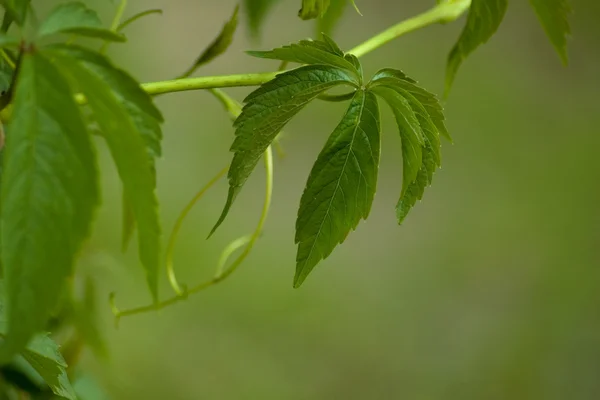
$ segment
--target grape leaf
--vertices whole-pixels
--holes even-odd
[[[460,66],[466,57],[482,44],[486,43],[493,35],[497,30],[503,20],[508,4],[508,0],[472,0],[466,24],[457,42],[449,54],[447,65],[445,90],[447,95],[448,94]]]
[[[296,235],[295,240],[298,246],[294,287],[300,286],[319,261],[329,256],[335,247],[344,241],[350,231],[355,229],[359,221],[368,217],[376,190],[380,151],[380,126],[379,109],[375,94],[368,91],[358,90],[342,120],[331,135],[313,167],[300,202],[300,206],[296,223]]]
[[[237,5],[230,19],[226,22],[221,31],[214,41],[210,44],[196,60],[192,66],[181,77],[186,77],[191,75],[201,66],[208,63],[222,54],[228,49],[231,44],[238,25],[238,19],[239,5]]]
[[[331,4],[323,16],[317,20],[317,30],[316,34],[318,35],[323,34],[330,35],[338,21],[342,16],[345,10],[349,0],[331,0]]]
[[[320,64],[340,68],[352,72],[357,79],[356,82],[360,85],[360,74],[355,65],[351,62],[344,58],[344,54],[334,41],[324,35],[324,40],[305,40],[268,51],[250,51],[246,53],[256,57],[270,59],[294,62],[302,64]]]
[[[246,11],[247,16],[250,30],[251,34],[254,38],[258,38],[260,34],[261,27],[264,20],[268,13],[271,9],[279,0],[244,0],[244,7]]]
[[[139,255],[146,272],[148,284],[154,300],[158,298],[158,280],[161,231],[158,214],[158,204],[155,192],[155,176],[150,152],[160,150],[146,144],[152,134],[161,130],[155,131],[157,121],[161,121],[162,117],[148,96],[133,79],[123,71],[116,68],[102,55],[80,47],[58,45],[45,49],[56,58],[60,66],[69,74],[73,82],[85,96],[109,147],[124,187],[125,194],[131,204],[138,228]],[[153,129],[144,130],[140,127],[148,125]]]
[[[395,113],[403,141],[404,175],[402,194],[396,208],[397,219],[399,224],[403,222],[411,208],[415,205],[417,200],[422,200],[425,188],[430,185],[435,171],[441,165],[440,144],[440,134],[450,138],[445,126],[442,108],[435,96],[424,89],[416,85],[416,81],[409,78],[401,71],[389,69],[385,69],[378,72],[369,83],[369,88],[386,100]],[[399,120],[399,113],[406,119],[415,130],[413,116],[417,119],[422,135],[421,164],[416,172],[414,162],[415,156],[409,153],[414,147],[404,150],[404,146],[408,144],[408,140],[414,141],[401,133],[408,128],[402,119]],[[411,107],[412,113],[401,107],[407,104]],[[411,165],[407,166],[407,158],[411,159]]]
[[[311,101],[327,90],[343,84],[357,86],[356,77],[344,70],[324,65],[308,65],[277,75],[276,78],[264,84],[246,97],[242,112],[233,125],[236,129],[234,142],[230,149],[235,153],[231,163],[228,175],[230,187],[226,203],[221,216],[211,232],[211,236],[224,220],[234,200],[264,152],[288,122]]]
[[[123,42],[127,39],[122,35],[109,29],[104,28],[101,21],[96,12],[90,9],[84,4],[80,2],[69,2],[58,5],[54,8],[42,23],[38,31],[39,36],[46,36],[59,33],[73,34],[106,40],[106,41]]]
[[[571,34],[568,18],[571,12],[571,8],[567,0],[529,0],[536,13],[546,33],[565,65],[568,63],[567,46],[567,36]]]
[[[321,17],[325,14],[328,9],[330,5],[330,0],[302,0],[302,7],[299,11],[298,15],[302,20],[306,20],[315,19]]]
[[[2,351],[5,359],[23,348],[34,333],[41,331],[57,303],[65,280],[72,272],[75,257],[84,239],[88,236],[94,209],[98,204],[97,170],[95,154],[82,116],[67,82],[51,61],[41,54],[28,52],[22,56],[15,91],[13,116],[7,128],[7,139],[2,180],[1,237],[1,258],[6,280],[8,334]]]
[[[5,21],[9,27],[12,21],[15,21],[19,26],[23,26],[25,22],[26,17],[31,1],[32,0],[1,0],[0,2],[4,7],[6,11]]]

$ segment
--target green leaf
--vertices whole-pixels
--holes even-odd
[[[106,41],[123,42],[127,40],[124,36],[109,29],[104,28],[101,21],[96,12],[90,9],[84,4],[80,2],[69,2],[61,4],[54,8],[40,26],[38,32],[39,36],[46,36],[59,33],[73,34],[78,35],[101,39]]]
[[[23,26],[25,22],[26,17],[31,1],[32,0],[1,0],[0,3],[5,7],[6,13],[10,18],[8,19],[5,18],[8,27],[12,21],[15,21],[19,26]]]
[[[344,241],[350,231],[355,229],[360,220],[368,217],[376,190],[380,153],[380,126],[379,109],[375,95],[368,91],[358,90],[345,115],[328,140],[312,169],[305,189],[301,199],[296,226],[296,235],[295,240],[298,246],[294,287],[299,287],[317,264],[321,260],[329,256],[335,247]]]
[[[326,65],[339,68],[344,69],[353,73],[356,79],[357,84],[360,85],[361,75],[354,64],[344,57],[344,53],[339,48],[335,42],[326,36],[324,36],[324,41],[316,40],[305,40],[268,51],[249,51],[248,54],[261,58],[271,59],[294,62],[302,64],[319,65]]]
[[[122,252],[126,252],[129,246],[132,237],[135,231],[136,222],[134,213],[131,204],[129,200],[123,192],[122,201],[122,237],[121,248]]]
[[[446,76],[446,85],[445,92],[448,94],[460,66],[466,57],[482,44],[486,43],[495,33],[503,20],[508,4],[508,0],[472,0],[466,24],[457,42],[451,51],[448,58]]]
[[[568,18],[572,10],[567,0],[529,0],[536,13],[546,33],[565,65],[568,63],[567,46],[567,37],[571,34]]]
[[[79,59],[90,68],[94,70],[106,80],[127,110],[135,125],[145,141],[153,176],[155,177],[155,159],[161,157],[162,153],[161,145],[162,135],[161,125],[163,118],[160,112],[153,103],[151,98],[146,92],[142,90],[137,82],[123,71],[115,70],[101,55],[73,46],[61,48],[61,52],[75,59]],[[136,226],[136,221],[130,200],[123,193],[124,211],[123,221],[122,250],[126,250]]]
[[[153,15],[155,14],[162,15],[163,11],[160,9],[149,9],[135,14],[121,23],[117,28],[117,32],[120,32],[133,23],[147,16]]]
[[[299,11],[298,15],[302,20],[306,20],[315,19],[321,17],[325,14],[328,9],[330,5],[330,0],[302,0],[302,7]]]
[[[373,92],[384,99],[393,111],[401,137],[403,162],[403,174],[402,195],[403,197],[408,188],[416,179],[422,164],[422,148],[425,143],[424,135],[418,119],[411,107],[410,103],[396,91],[392,89],[382,86],[372,88]]]
[[[155,301],[158,296],[158,279],[161,233],[158,214],[158,204],[155,192],[155,176],[151,154],[161,150],[148,145],[150,141],[157,145],[159,138],[152,135],[161,132],[157,127],[158,121],[162,121],[162,116],[153,104],[150,97],[143,91],[137,82],[123,71],[115,67],[101,55],[80,47],[57,45],[46,50],[56,57],[58,63],[69,75],[85,96],[108,145],[124,187],[124,192],[132,207],[138,229],[139,252],[141,261],[145,269],[151,293]],[[148,130],[142,128],[147,123]]]
[[[1,211],[1,259],[6,279],[8,336],[4,344],[4,359],[23,349],[34,333],[41,331],[59,299],[65,279],[72,273],[75,258],[83,241],[89,233],[94,210],[98,204],[97,169],[95,154],[82,116],[74,98],[74,94],[65,79],[50,60],[40,53],[24,53],[15,88],[13,116],[8,126],[2,182]]]
[[[244,109],[233,125],[236,127],[235,138],[231,150],[235,153],[228,174],[230,187],[225,207],[218,221],[211,232],[211,236],[224,220],[233,202],[264,152],[288,122],[311,101],[327,90],[343,84],[357,86],[356,77],[344,70],[324,65],[308,65],[280,74],[273,80],[264,84],[246,97]]]
[[[187,77],[193,74],[197,69],[213,60],[225,52],[231,44],[238,25],[238,19],[239,5],[237,5],[234,10],[233,14],[223,27],[220,33],[212,43],[204,51],[196,60],[192,66],[181,77]]]
[[[431,184],[434,172],[441,165],[440,144],[440,134],[450,137],[445,126],[443,111],[436,97],[424,89],[417,86],[415,81],[409,78],[403,73],[397,70],[385,69],[377,73],[369,84],[369,88],[385,99],[391,107],[396,117],[403,140],[404,176],[402,193],[396,208],[396,213],[399,225],[403,222],[411,208],[415,205],[417,200],[422,200],[425,188]],[[407,136],[405,131],[411,127],[415,130],[413,115],[416,117],[422,133],[421,164],[417,172],[415,163],[416,156],[410,152],[415,148],[408,143],[414,143],[414,138]],[[404,107],[407,103],[412,113]],[[408,159],[412,165],[407,166]],[[406,119],[405,123],[402,118]]]
[[[423,151],[423,162],[421,168],[418,173],[416,180],[408,186],[406,190],[401,197],[396,207],[396,216],[399,224],[401,224],[417,201],[422,199],[426,187],[431,186],[433,175],[439,166],[436,162],[434,154],[435,154],[435,150],[427,139],[426,141],[426,145]]]
[[[75,392],[70,382],[66,371],[67,365],[61,353],[57,344],[46,334],[37,334],[32,339],[24,350],[12,360],[11,366],[21,373],[27,381],[23,383],[31,390],[40,390],[39,387],[48,386],[53,393],[63,398],[76,400]],[[5,338],[7,329],[3,314],[0,318],[0,337]]]
[[[66,399],[75,400],[77,399],[75,392],[70,383],[66,372],[67,364],[61,354],[58,346],[52,339],[45,335],[36,335],[22,354],[25,359],[42,377],[51,389],[53,393]]]
[[[425,109],[438,132],[452,143],[452,138],[445,124],[445,118],[442,107],[437,96],[418,86],[418,82],[406,76],[402,71],[387,68],[379,71],[372,79],[372,84],[389,83],[385,78],[389,78],[394,82],[392,85],[399,86],[411,94]]]
[[[344,13],[349,0],[331,0],[331,3],[325,14],[317,20],[317,35],[325,34],[329,35],[332,33],[335,26]]]
[[[244,7],[246,11],[247,16],[251,35],[255,38],[259,37],[263,21],[269,12],[272,8],[279,0],[244,0]]]

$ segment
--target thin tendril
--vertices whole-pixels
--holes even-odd
[[[177,239],[179,233],[183,223],[189,213],[193,208],[209,189],[221,179],[227,172],[228,169],[227,167],[223,169],[216,175],[203,187],[197,193],[182,211],[177,219],[170,236],[166,250],[166,266],[169,283],[177,295],[182,296],[186,292],[179,284],[176,278],[173,266],[173,254]]]
[[[119,24],[119,25],[116,30],[117,32],[121,32],[123,30],[131,24],[139,19],[149,15],[156,14],[162,14],[162,10],[160,9],[151,9],[139,13],[129,18],[125,21]]]
[[[219,260],[216,272],[215,273],[215,277],[222,275],[224,269],[230,256],[236,251],[240,248],[248,244],[253,236],[248,235],[239,238],[231,242],[223,251]]]
[[[158,303],[124,310],[119,310],[114,301],[115,297],[113,292],[110,297],[110,305],[117,324],[122,317],[135,315],[153,311],[157,311],[186,299],[187,295],[197,293],[214,285],[222,281],[234,272],[247,257],[250,253],[256,241],[260,236],[263,230],[271,204],[273,184],[273,153],[270,145],[264,154],[266,179],[265,192],[265,199],[259,221],[255,230],[248,241],[244,250],[229,267],[220,274],[215,276],[211,279],[189,289],[184,296],[178,295]]]
[[[114,32],[118,32],[119,26],[124,13],[127,6],[127,0],[121,0],[114,17],[110,29]],[[110,45],[110,41],[105,41],[100,50],[100,53],[105,54],[108,49]]]

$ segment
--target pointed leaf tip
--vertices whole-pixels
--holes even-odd
[[[351,101],[346,113],[331,135],[318,157],[310,173],[301,201],[297,219],[295,240],[298,245],[296,260],[296,273],[293,287],[299,287],[320,261],[328,257],[337,245],[343,242],[349,233],[356,228],[360,220],[368,217],[376,190],[380,153],[380,125],[379,108],[375,94],[369,91],[359,90]]]
[[[449,54],[447,64],[444,98],[447,98],[451,89],[453,82],[461,65],[466,58],[481,45],[487,42],[495,33],[499,27],[507,10],[508,0],[472,0],[466,24],[457,42]]]
[[[569,19],[572,9],[567,0],[529,0],[536,14],[551,43],[554,47],[565,66],[568,65],[567,42],[568,37],[571,33]]]
[[[355,74],[347,70],[327,65],[318,64],[304,66],[280,74],[274,79],[262,85],[247,96],[245,100],[246,104],[241,113],[234,123],[236,129],[234,141],[230,149],[235,154],[230,165],[228,176],[230,188],[226,204],[220,217],[211,234],[217,229],[224,220],[238,194],[249,177],[266,150],[288,122],[308,104],[324,92],[334,87],[346,84],[355,85],[356,79]]]

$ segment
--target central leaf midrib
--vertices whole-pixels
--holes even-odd
[[[354,128],[351,141],[350,140],[349,146],[350,148],[348,152],[339,176],[337,180],[336,186],[330,200],[327,208],[326,213],[322,220],[318,230],[314,237],[315,238],[308,254],[303,263],[305,265],[311,257],[315,247],[318,239],[321,233],[322,228],[325,221],[328,217],[331,209],[332,204],[337,194],[337,192],[340,187],[340,183],[341,179],[344,174],[348,161],[352,152],[352,147],[359,127],[362,119],[362,115],[364,110],[364,106],[366,101],[366,95],[363,91],[363,97],[361,105],[357,123]]]

